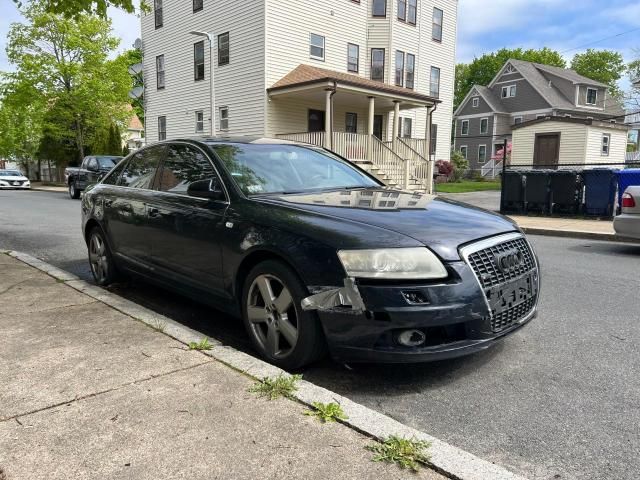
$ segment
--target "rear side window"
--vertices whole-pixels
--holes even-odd
[[[125,166],[128,160],[124,160],[118,164],[118,166],[113,169],[105,178],[101,183],[108,185],[116,185]]]
[[[150,189],[152,185],[164,148],[160,146],[148,148],[133,155],[127,164],[120,179],[119,186],[144,189]]]
[[[167,153],[158,184],[158,189],[161,191],[180,194],[186,194],[190,184],[196,181],[208,179],[217,178],[215,170],[212,164],[205,154],[199,148],[184,144],[175,144],[167,146]]]

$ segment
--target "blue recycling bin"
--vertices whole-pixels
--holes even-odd
[[[585,192],[585,200],[584,209],[586,215],[610,217],[613,216],[618,182],[617,169],[601,168],[593,168],[595,169],[583,170],[582,175]]]
[[[636,186],[640,185],[640,168],[633,169],[629,169],[621,170],[618,173],[618,205],[622,204],[621,203],[621,198],[625,190],[630,186]]]

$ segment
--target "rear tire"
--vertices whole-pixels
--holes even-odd
[[[77,187],[75,179],[69,182],[69,187],[68,187],[70,199],[79,199],[80,195],[80,191],[77,188]]]
[[[113,257],[105,237],[104,233],[101,228],[96,226],[90,232],[88,244],[88,252],[91,271],[96,284],[100,286],[108,286],[117,280],[119,276]]]
[[[254,267],[245,280],[242,297],[242,311],[244,324],[254,346],[261,356],[269,362],[284,369],[294,370],[307,365],[323,357],[326,352],[326,344],[324,334],[316,313],[302,310],[300,303],[308,294],[295,272],[281,261],[267,260]]]

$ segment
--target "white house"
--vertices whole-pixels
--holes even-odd
[[[391,184],[402,183],[406,186],[424,186],[428,175],[426,159],[449,159],[454,87],[457,0],[253,0],[246,2],[227,0],[154,0],[152,10],[142,17],[147,139],[151,142],[160,139],[199,135],[252,136],[274,136],[324,145],[351,159],[360,161]]]

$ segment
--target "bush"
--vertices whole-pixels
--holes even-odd
[[[451,157],[451,161],[453,165],[453,180],[457,182],[461,180],[465,172],[469,169],[469,164],[460,151],[453,151]]]
[[[454,169],[454,168],[451,162],[444,160],[437,160],[435,163],[436,170],[439,175],[443,175],[447,177],[447,179],[450,178],[453,173]]]

